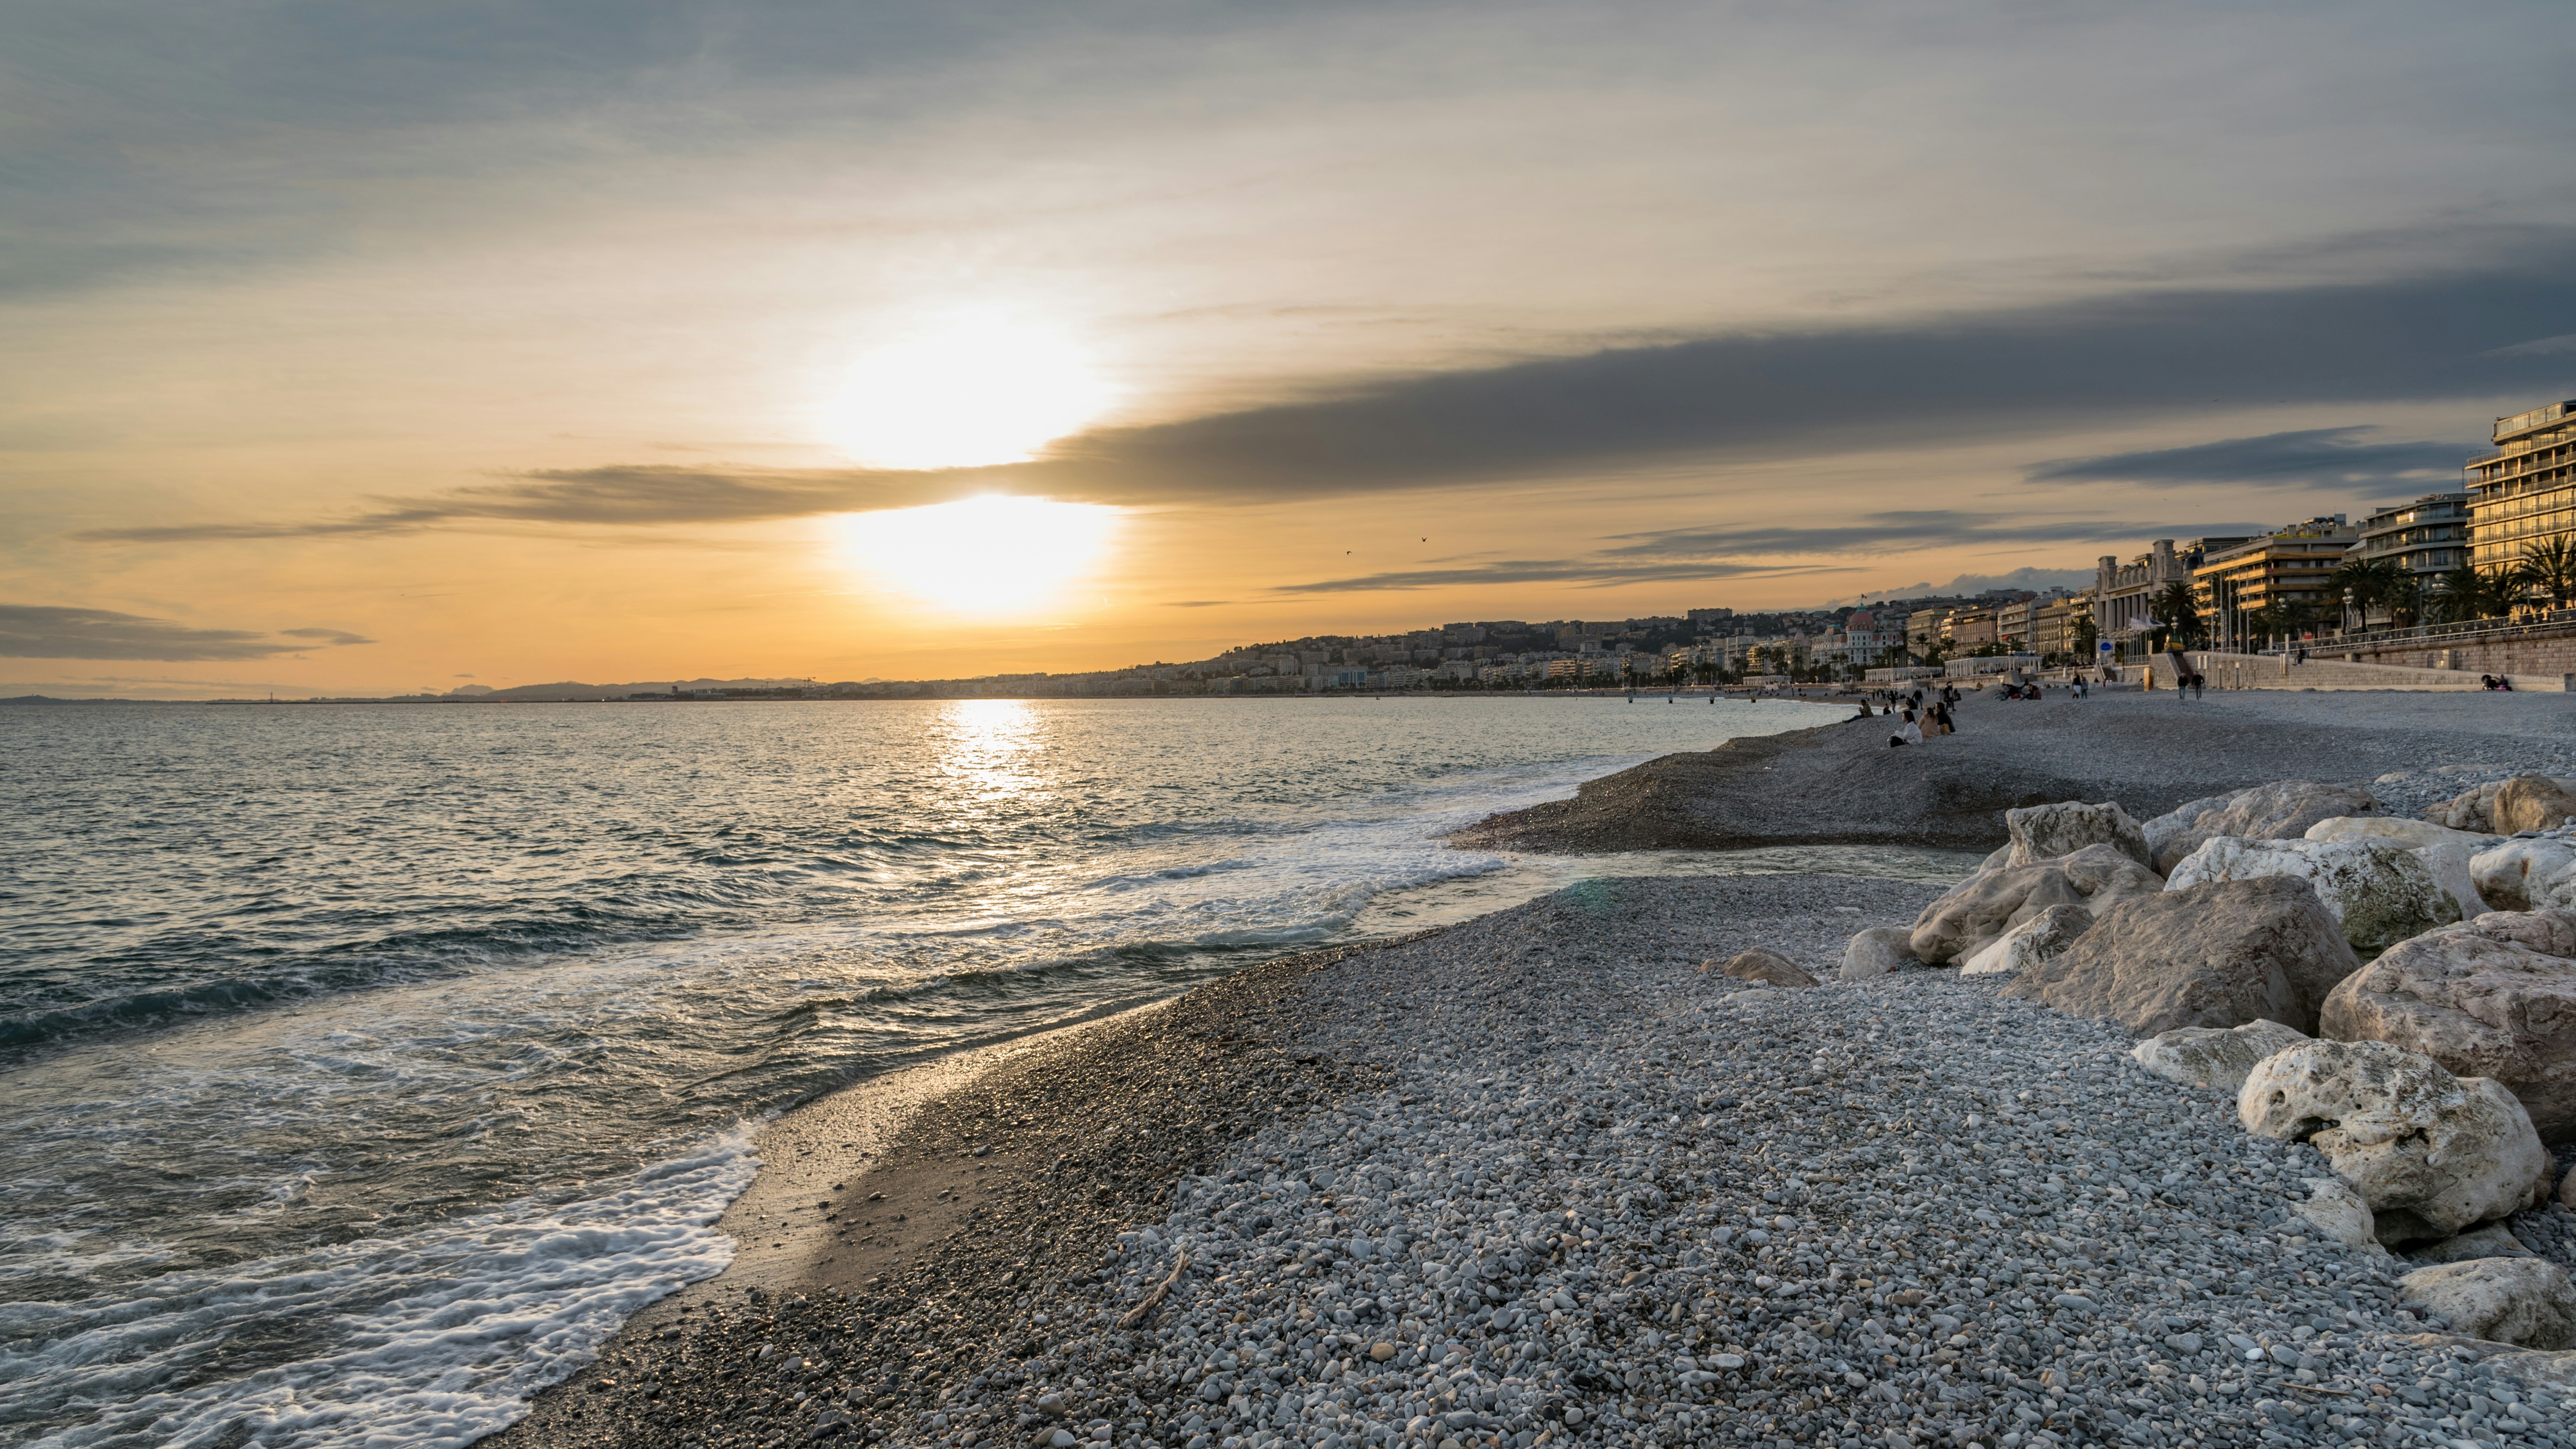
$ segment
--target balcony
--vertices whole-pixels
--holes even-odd
[[[2560,422],[2576,416],[2576,399],[2549,404],[2541,408],[2496,420],[2491,440],[2500,445],[2511,437]]]

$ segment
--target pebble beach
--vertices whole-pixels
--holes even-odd
[[[2397,1300],[2406,1258],[2324,1238],[2298,1216],[2325,1159],[2241,1129],[2231,1093],[2182,1086],[2140,1069],[2125,1030],[2001,995],[2004,979],[1917,968],[1865,980],[1834,979],[1846,939],[1863,927],[1908,925],[1940,886],[1827,874],[1601,880],[1435,933],[1283,959],[1001,1058],[866,1131],[822,1132],[794,1190],[758,1198],[777,1252],[658,1304],[495,1443],[771,1446],[811,1442],[1210,1449],[1608,1445],[2576,1444],[2576,1362],[2552,1377],[2421,1320]],[[2576,716],[2560,698],[2243,694],[2183,705],[2155,696],[1968,706],[1956,757],[1989,774],[2011,768],[2013,730],[2044,741],[2051,777],[2073,772],[2088,735],[2122,742],[2109,784],[2067,798],[2127,799],[2281,778],[2283,759],[2305,757],[2307,778],[2368,780],[2398,814],[2514,769],[2576,774]],[[2554,1203],[2506,1224],[2534,1252],[2576,1268],[2576,1216]],[[1823,979],[1811,989],[1751,986],[1709,967],[1760,946]],[[1766,759],[1835,760],[1917,755],[1826,732]],[[1947,821],[1928,837],[1972,840],[1977,827]],[[2187,730],[2165,758],[2137,740]]]

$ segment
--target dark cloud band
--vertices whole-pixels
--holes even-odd
[[[630,465],[540,472],[432,497],[396,499],[346,518],[267,524],[156,525],[91,532],[91,540],[156,542],[402,532],[483,522],[621,526],[720,523],[907,506],[992,491],[1111,503],[1266,502],[1577,477],[1678,460],[1714,462],[2064,432],[2077,427],[2248,406],[2555,394],[2567,385],[2567,362],[2519,344],[2576,329],[2576,233],[2559,233],[2479,269],[2366,283],[2216,291],[2156,290],[1880,327],[1721,337],[1371,384],[1328,398],[1083,435],[1029,464],[932,472],[725,470]],[[2446,456],[2443,443],[2362,444],[2345,428],[2042,465],[2042,480],[2233,481],[2239,465],[2269,483],[2432,476]]]
[[[0,605],[0,657],[98,660],[211,661],[264,659],[306,650],[316,642],[335,646],[373,643],[369,639],[340,630],[302,629],[282,631],[287,642],[253,631],[197,628],[108,610],[47,606]]]

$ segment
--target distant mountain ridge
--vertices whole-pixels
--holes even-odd
[[[411,696],[547,702],[622,699],[635,694],[669,694],[675,689],[682,692],[734,689],[778,689],[810,687],[815,681],[799,678],[744,678],[727,680],[700,678],[696,679],[600,684],[566,681],[491,689],[472,687],[448,692],[446,696]]]

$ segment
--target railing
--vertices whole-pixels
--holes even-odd
[[[2516,620],[2491,619],[2439,624],[2359,630],[2238,650],[2250,654],[2276,655],[2298,651],[2373,649],[2409,645],[2441,646],[2530,638],[2576,630],[2576,608],[2534,612]]]

